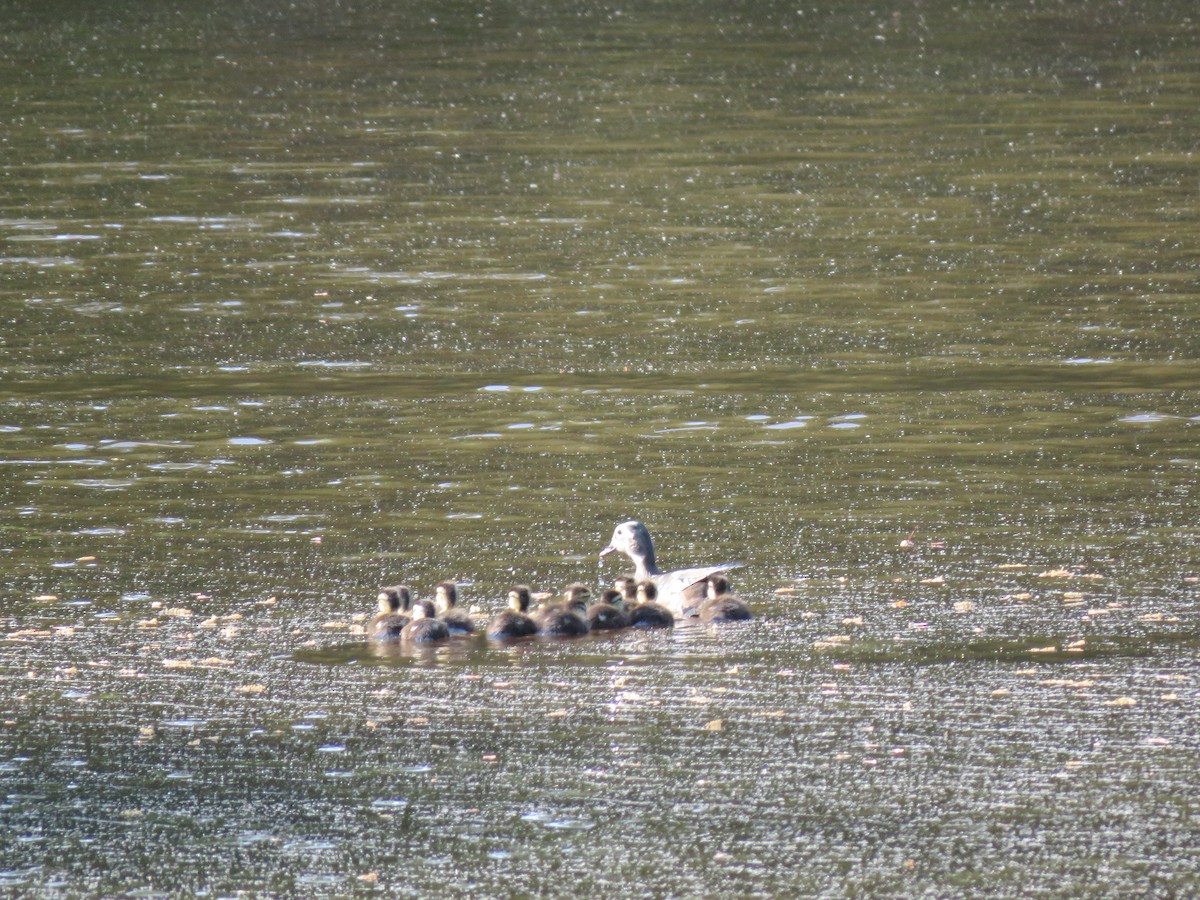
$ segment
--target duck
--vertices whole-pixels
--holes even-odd
[[[564,593],[564,601],[543,607],[539,612],[536,618],[539,634],[553,636],[580,636],[588,633],[590,629],[586,618],[587,602],[591,590],[584,585],[576,583],[569,586]]]
[[[460,609],[456,608],[458,597],[456,584],[450,580],[437,585],[435,592],[436,599],[435,604],[438,616],[445,624],[451,635],[466,635],[475,633],[476,626],[467,613]]]
[[[613,588],[621,594],[623,599],[624,604],[627,609],[637,604],[637,582],[635,578],[629,575],[623,575],[615,579],[613,583]]]
[[[673,627],[675,623],[675,618],[672,612],[666,607],[656,602],[658,594],[656,585],[650,580],[638,582],[637,587],[638,604],[632,609],[629,615],[631,627],[654,628]]]
[[[602,592],[600,600],[587,608],[586,616],[590,629],[594,631],[607,630],[616,630],[630,626],[630,618],[623,608],[624,604],[624,597],[620,591],[613,589],[607,589]]]
[[[416,601],[413,605],[411,621],[404,627],[401,633],[401,640],[411,643],[431,643],[446,640],[450,637],[450,633],[445,622],[436,617],[436,609],[433,603],[429,601]]]
[[[381,588],[377,600],[379,609],[366,628],[368,640],[381,641],[394,641],[399,640],[403,629],[411,619],[412,597],[410,588],[404,585],[398,585]]]
[[[748,606],[732,592],[730,580],[724,574],[716,573],[707,578],[707,600],[700,606],[699,615],[701,621],[706,623],[751,620],[753,616]]]
[[[658,592],[658,601],[676,615],[684,617],[696,616],[706,597],[705,579],[710,575],[742,566],[741,562],[732,562],[715,565],[695,567],[665,572],[657,566],[653,542],[647,527],[640,521],[630,520],[616,526],[609,544],[599,554],[601,559],[615,552],[621,552],[633,561],[636,569],[634,577],[638,582],[653,582]]]
[[[528,586],[518,585],[510,590],[508,594],[509,608],[501,612],[491,620],[486,631],[487,638],[494,640],[506,640],[529,636],[537,633],[538,627],[534,620],[527,614],[531,601],[531,591]]]

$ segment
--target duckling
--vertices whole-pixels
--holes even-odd
[[[613,630],[628,627],[630,623],[629,616],[623,609],[624,599],[621,593],[614,589],[607,589],[602,592],[600,601],[588,607],[586,611],[586,616],[591,630]]]
[[[401,633],[401,639],[411,643],[430,643],[448,639],[450,634],[445,622],[435,616],[436,611],[433,603],[429,601],[416,601],[413,606],[412,613],[412,620],[406,625]]]
[[[622,594],[625,604],[627,608],[636,605],[638,601],[637,592],[637,580],[632,576],[620,576],[613,581],[613,588]]]
[[[655,602],[658,594],[656,585],[650,581],[643,581],[637,583],[637,593],[638,605],[633,608],[630,613],[631,626],[636,627],[654,628],[665,627],[673,627],[675,622],[674,616],[669,609]]]
[[[439,617],[446,625],[449,631],[453,635],[473,634],[476,630],[475,625],[468,614],[464,611],[456,608],[458,598],[456,583],[448,581],[436,586],[436,607]]]
[[[544,607],[539,612],[536,618],[539,634],[555,636],[576,636],[587,634],[589,630],[586,614],[590,590],[583,584],[571,584],[564,593],[564,601]]]
[[[707,580],[707,598],[700,608],[700,617],[703,622],[745,621],[753,618],[748,606],[733,593],[730,581],[725,575],[717,573],[710,576]]]
[[[487,627],[487,638],[495,640],[503,640],[523,637],[535,634],[539,627],[527,613],[531,602],[531,592],[529,586],[519,585],[510,590],[508,597],[509,608],[495,616]]]
[[[368,639],[379,641],[392,641],[399,640],[403,629],[411,619],[412,600],[411,591],[408,586],[399,585],[382,588],[378,596],[378,611],[369,624],[367,630]]]

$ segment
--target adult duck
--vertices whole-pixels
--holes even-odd
[[[743,566],[740,562],[735,562],[665,571],[657,567],[654,546],[649,531],[643,523],[632,520],[620,524],[615,528],[610,543],[599,554],[601,559],[615,552],[621,552],[634,562],[636,570],[634,576],[638,582],[652,582],[657,589],[659,603],[679,617],[698,616],[699,608],[706,598],[706,579],[712,574]]]

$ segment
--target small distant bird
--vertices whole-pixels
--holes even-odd
[[[367,630],[368,639],[378,641],[392,641],[399,640],[403,629],[411,619],[412,598],[410,589],[405,584],[381,588],[377,599],[378,611],[369,624]]]
[[[579,636],[590,632],[586,616],[590,591],[584,584],[572,584],[565,590],[563,602],[543,606],[535,618],[540,634],[554,636]]]
[[[538,629],[534,620],[527,614],[531,601],[531,592],[529,586],[519,585],[509,591],[508,598],[509,608],[499,613],[489,624],[486,632],[488,639],[499,640],[513,639],[536,634]]]
[[[437,585],[435,604],[439,618],[446,624],[447,628],[452,635],[474,634],[476,628],[468,613],[456,607],[458,600],[457,588],[454,582],[448,581]]]
[[[723,574],[718,573],[708,577],[707,599],[700,608],[700,617],[703,622],[745,621],[754,618],[747,605],[733,593],[730,580]]]
[[[401,640],[412,643],[430,643],[446,640],[451,636],[445,622],[435,617],[436,610],[433,603],[429,601],[415,601],[412,610],[412,619],[404,628],[401,634]]]
[[[631,627],[653,628],[674,627],[675,619],[671,611],[655,601],[658,595],[657,586],[652,581],[642,581],[637,583],[637,593],[638,603],[630,612]]]
[[[624,599],[621,593],[614,589],[607,589],[602,592],[601,599],[587,608],[586,615],[591,630],[615,630],[628,627],[630,623],[629,616],[623,609]]]

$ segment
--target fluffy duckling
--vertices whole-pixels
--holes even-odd
[[[636,605],[638,601],[637,592],[637,582],[635,578],[631,576],[620,576],[613,581],[613,589],[617,590],[622,595],[626,608]]]
[[[476,628],[474,623],[466,612],[456,607],[458,598],[456,583],[448,581],[437,585],[435,603],[438,616],[446,625],[452,635],[474,634]]]
[[[413,606],[412,613],[412,620],[406,625],[401,633],[402,640],[412,643],[430,643],[448,639],[450,634],[445,622],[436,617],[436,611],[433,603],[429,601],[416,601]]]
[[[624,599],[620,591],[613,589],[607,589],[602,592],[600,601],[589,606],[586,611],[586,615],[591,631],[623,629],[630,625],[630,618],[623,608],[624,604]]]
[[[564,601],[544,607],[540,610],[536,619],[540,634],[555,636],[576,636],[587,634],[589,630],[586,614],[590,590],[583,584],[571,584],[564,593]]]
[[[405,584],[382,588],[378,596],[378,611],[367,627],[368,639],[378,641],[392,641],[399,640],[403,629],[411,619],[412,598],[410,589]]]
[[[675,623],[674,615],[669,609],[655,602],[658,594],[656,585],[650,581],[637,582],[637,596],[638,604],[630,611],[630,620],[633,627],[653,628],[666,627],[673,627]]]
[[[495,616],[489,624],[486,632],[488,639],[499,640],[513,639],[536,634],[539,627],[527,613],[531,602],[531,592],[529,586],[519,585],[510,590],[508,597],[509,608]]]
[[[703,622],[745,621],[754,618],[747,605],[733,593],[730,581],[724,574],[713,574],[707,580],[707,598],[700,608],[700,617]]]

